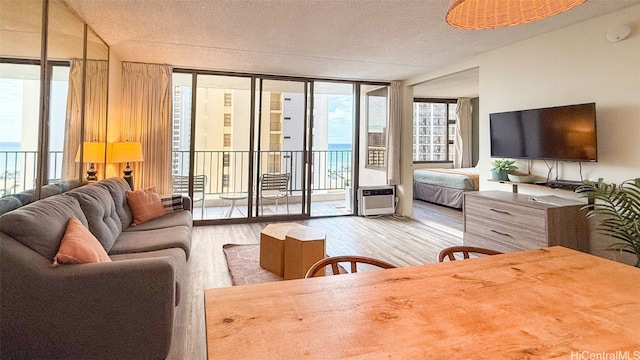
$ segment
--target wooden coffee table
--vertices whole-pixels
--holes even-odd
[[[321,230],[294,223],[277,223],[268,225],[261,231],[260,240],[260,266],[286,279],[292,279],[303,278],[307,270],[316,262],[325,257],[325,243],[326,233]]]

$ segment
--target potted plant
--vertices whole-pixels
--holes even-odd
[[[613,237],[619,241],[607,247],[606,250],[615,250],[636,255],[636,267],[640,267],[640,178],[626,180],[619,185],[604,183],[602,178],[596,182],[586,180],[576,191],[579,197],[591,199],[593,203],[586,206],[588,218],[596,218],[596,230],[601,234]]]
[[[515,161],[503,159],[504,160],[496,160],[492,162],[492,179],[504,181],[508,181],[508,174],[518,169],[516,165],[515,166]]]

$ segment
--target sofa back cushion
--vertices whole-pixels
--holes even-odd
[[[20,200],[16,197],[11,195],[8,195],[1,198],[0,199],[0,215],[5,213],[16,209],[22,206],[22,204]]]
[[[108,253],[111,248],[122,231],[122,224],[116,210],[114,202],[108,190],[101,186],[94,184],[84,186],[68,191],[66,195],[73,197],[77,199],[87,220],[89,230],[95,236]]]
[[[60,246],[60,242],[65,232],[69,219],[77,217],[83,225],[87,226],[87,220],[77,200],[62,194],[57,195],[29,204],[0,216],[0,230],[51,261],[52,261]]]
[[[121,220],[122,229],[128,228],[131,224],[133,220],[133,216],[125,195],[126,191],[131,190],[127,182],[123,178],[117,177],[111,177],[113,178],[104,179],[96,184],[107,189],[112,196],[115,206],[116,212]]]

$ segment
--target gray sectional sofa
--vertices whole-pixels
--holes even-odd
[[[124,193],[130,186],[121,178],[111,178],[36,201],[6,213],[0,217],[0,358],[143,359],[161,359],[167,356],[171,344],[176,308],[180,303],[180,296],[190,252],[192,223],[191,202],[187,196],[182,199],[185,210],[173,212],[137,226],[131,226],[132,215]],[[102,244],[112,261],[104,263],[51,266],[69,219],[76,216]]]

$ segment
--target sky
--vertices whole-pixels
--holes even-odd
[[[350,95],[330,95],[328,102],[328,144],[351,144],[352,140],[352,129],[353,125],[352,121],[353,115],[353,97]]]
[[[0,142],[21,142],[22,114],[22,80],[12,79],[4,79],[0,78]]]

